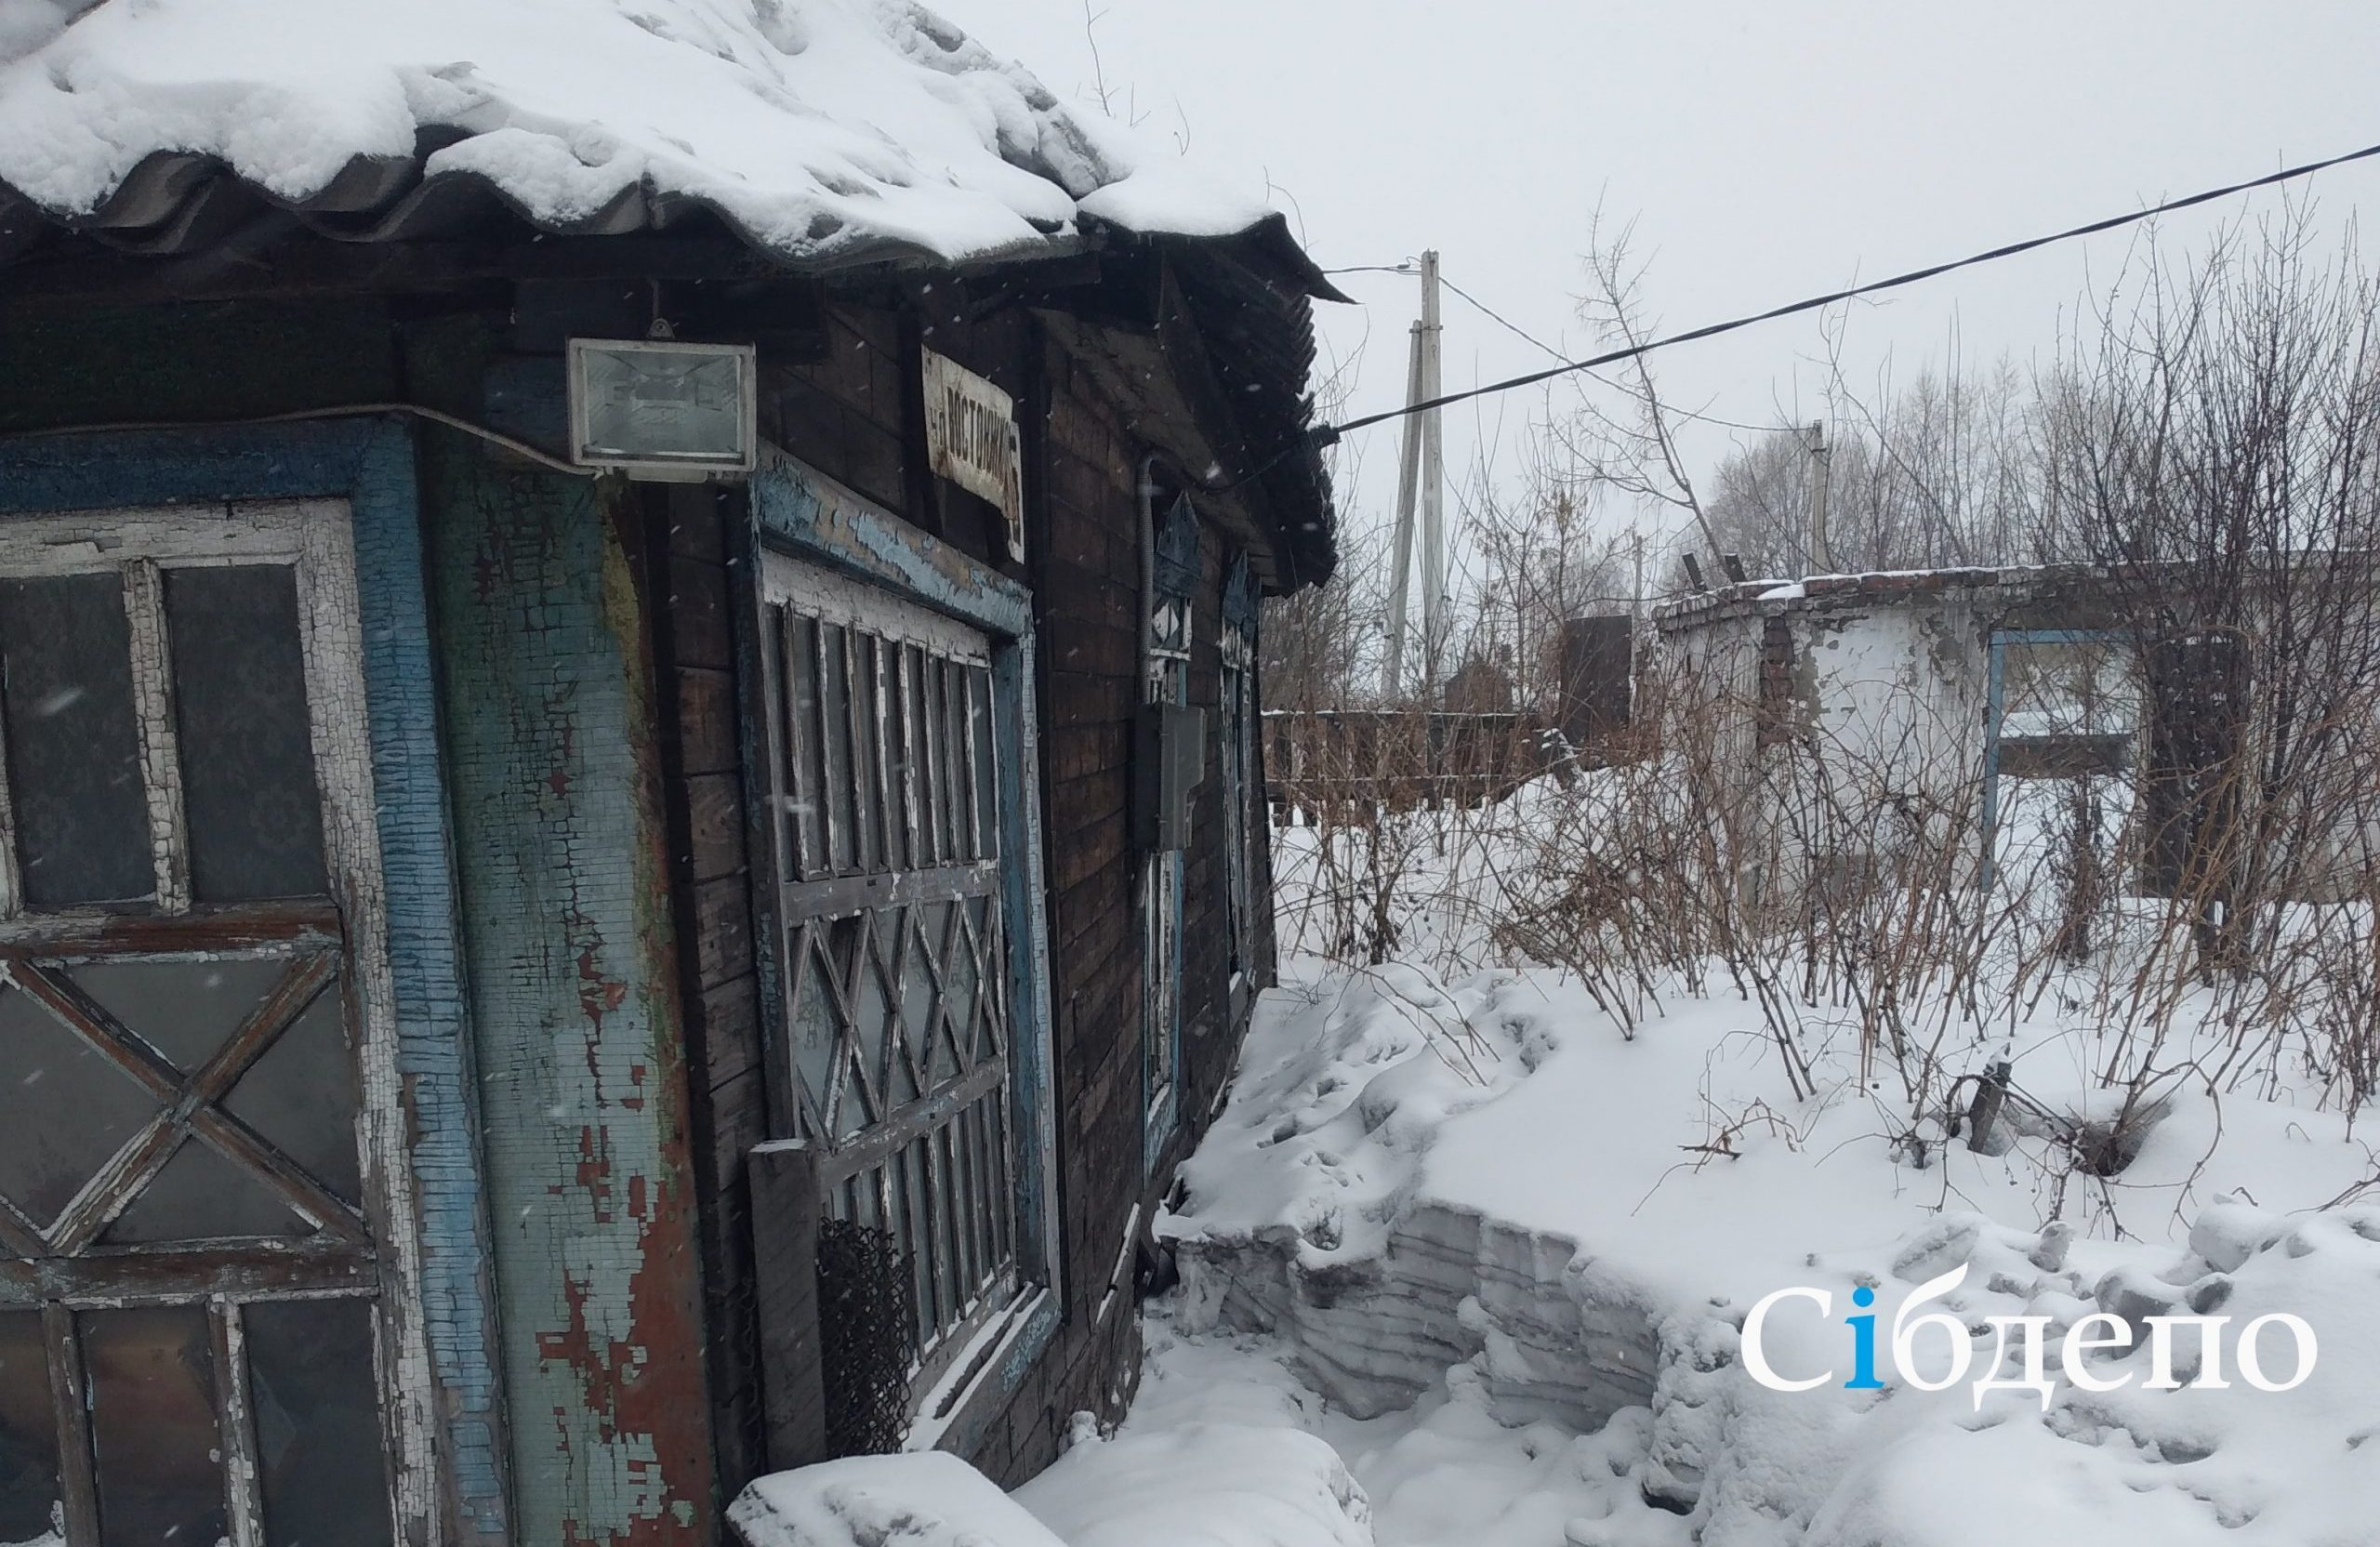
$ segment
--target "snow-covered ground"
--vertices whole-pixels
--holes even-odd
[[[1129,1425],[1171,1423],[1184,1383],[1246,1387],[1276,1365],[1315,1394],[1300,1425],[1334,1441],[1370,1496],[1377,1541],[1493,1547],[1701,1541],[1714,1547],[1964,1547],[2052,1531],[2096,1542],[2369,1543],[2379,1540],[2380,1332],[2380,1205],[2303,1214],[2372,1177],[2372,1157],[2343,1116],[2263,1102],[2176,1096],[2130,1166],[2066,1201],[2059,1228],[2053,1157],[2028,1138],[1993,1157],[1950,1144],[1918,1162],[1888,1137],[1904,1127],[1891,1094],[1820,1060],[1824,1090],[1801,1104],[1778,1099],[1756,1012],[1729,998],[1686,999],[1626,1037],[1573,985],[1546,971],[1489,971],[1451,987],[1395,966],[1355,973],[1309,969],[1264,1006],[1232,1106],[1189,1169],[1190,1202],[1173,1220],[1187,1274],[1178,1302],[1161,1311],[1149,1396]],[[2117,1394],[2002,1392],[1848,1391],[1849,1333],[1813,1313],[1772,1323],[1766,1351],[1780,1369],[1838,1372],[1838,1382],[1805,1394],[1764,1390],[1742,1368],[1739,1324],[1755,1300],[1788,1285],[1831,1289],[1838,1313],[1864,1282],[1885,1326],[1911,1289],[1964,1264],[1966,1281],[1942,1302],[1980,1335],[1988,1316],[2049,1316],[2052,1340],[2091,1310],[2218,1310],[2239,1326],[2271,1311],[2303,1316],[2320,1337],[2316,1372],[2295,1390],[2145,1390],[2147,1349],[2103,1373],[2137,1378]],[[2075,1049],[2053,1038],[2018,1060],[2061,1075]]]
[[[2090,964],[1919,975],[1902,1020],[1927,1038],[1921,1076],[1874,1040],[1854,995],[1796,990],[1788,1038],[1724,963],[1672,964],[1619,1006],[1572,972],[1527,963],[1498,944],[1490,896],[1591,791],[1525,790],[1490,842],[1409,843],[1398,858],[1400,959],[1366,967],[1293,957],[1259,1009],[1226,1110],[1184,1170],[1185,1199],[1158,1223],[1183,1266],[1182,1288],[1146,1309],[1147,1364],[1135,1408],[1112,1436],[1084,1426],[1060,1463],[1012,1497],[1069,1547],[1991,1547],[2036,1539],[2116,1547],[2373,1547],[2380,1542],[2380,1168],[2323,1038],[2288,1021],[2241,1032],[2237,998],[2184,981],[2142,998],[2140,905],[2111,897]],[[2296,1316],[2318,1339],[2310,1372],[2285,1391],[2253,1385],[2237,1345],[2252,1321]],[[1853,1388],[1855,1290],[1868,1289],[1882,1348],[1900,1316],[1949,1312],[1875,1390]],[[1294,828],[1276,835],[1284,917],[1295,940],[1323,844],[1359,840]],[[2063,791],[2032,813],[2014,790],[2002,891],[2023,897]],[[1810,1390],[1772,1390],[1748,1368],[1745,1317],[1763,1298],[1800,1286],[1830,1297],[1775,1310],[1761,1352]],[[2214,1363],[2186,1327],[2172,1337],[2174,1390],[2158,1388],[2148,1316],[2227,1317]],[[2011,1096],[1980,1149],[1949,1120],[2003,1059]],[[2301,1358],[2277,1322],[2256,1344],[2265,1384],[2288,1382]],[[2122,1144],[2096,1157],[2077,1137],[2113,1125],[2132,1091]],[[1936,1392],[1908,1378],[1938,1379],[1956,1342],[1975,1368]],[[2097,1347],[2099,1312],[2122,1318],[2134,1345]],[[2028,1388],[2023,1352],[2038,1338],[2050,1388]],[[2079,1323],[2095,1348],[2068,1365],[2062,1341]],[[2055,907],[1998,925],[2018,938]],[[1924,985],[1964,981],[1967,1006]]]

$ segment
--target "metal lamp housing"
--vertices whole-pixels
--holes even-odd
[[[758,459],[756,354],[752,346],[575,338],[567,343],[572,461],[582,466],[617,469],[635,480],[693,482],[749,476]]]

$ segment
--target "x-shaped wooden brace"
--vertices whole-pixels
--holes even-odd
[[[58,968],[18,958],[0,962],[0,973],[142,1087],[160,1104],[160,1111],[90,1179],[46,1230],[0,1199],[0,1248],[24,1257],[75,1255],[87,1250],[163,1169],[186,1138],[194,1137],[247,1169],[301,1217],[333,1238],[369,1245],[370,1234],[359,1214],[237,1117],[218,1105],[249,1069],[334,981],[337,953],[320,950],[297,957],[273,986],[200,1069],[187,1077],[112,1016]]]

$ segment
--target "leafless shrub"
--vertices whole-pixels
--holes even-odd
[[[1885,691],[1853,718],[1813,714],[1765,691],[1757,654],[1673,637],[1640,661],[1627,742],[1514,791],[1511,772],[1546,766],[1540,733],[1555,709],[1545,641],[1593,599],[1640,597],[1639,546],[1598,517],[1607,496],[1660,498],[1688,511],[1697,534],[1786,566],[1807,561],[1789,437],[1750,469],[1778,485],[1765,515],[1738,502],[1727,471],[1708,511],[1682,469],[1649,372],[1628,382],[1633,409],[1565,420],[1517,494],[1473,505],[1480,573],[1463,654],[1501,671],[1502,760],[1450,754],[1444,708],[1366,701],[1374,728],[1330,741],[1324,711],[1357,699],[1307,700],[1303,753],[1267,744],[1285,838],[1283,921],[1307,947],[1357,960],[1557,966],[1632,1036],[1671,996],[1732,991],[1757,1007],[1788,1094],[1810,1097],[1836,1057],[1936,1128],[1895,1136],[1923,1154],[1961,1113],[1960,1086],[2046,1021],[2082,1028],[2097,1058],[2087,1117],[2011,1090],[2014,1111],[2040,1105],[2060,1198],[2069,1179],[2098,1193],[2177,1091],[2290,1092],[2353,1111],[2380,1092],[2380,285],[2348,251],[2321,263],[2289,222],[2179,264],[2147,261],[2131,291],[2037,381],[1921,382],[1877,415],[1842,414],[1864,437],[1835,464],[1840,532],[1859,563],[2064,561],[2092,584],[2077,634],[2094,653],[2070,688],[2098,718],[2111,691],[2129,706],[2127,765],[2012,772],[1993,785],[1974,706]],[[1618,261],[1597,270],[1619,337],[1633,325]],[[1355,617],[1324,629],[1335,641],[1367,637]]]

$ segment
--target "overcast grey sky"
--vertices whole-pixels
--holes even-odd
[[[1450,279],[1547,342],[1583,353],[1595,342],[1574,313],[1591,216],[1633,221],[1650,311],[1676,330],[2380,141],[2380,2],[2359,0],[2003,0],[1990,6],[1912,0],[1095,0],[1098,63],[1117,109],[1238,185],[1272,193],[1325,266],[1389,263],[1435,245]],[[1848,318],[1845,350],[1857,384],[1940,363],[1955,338],[1966,361],[2047,359],[2085,286],[2113,273],[2133,240],[2119,231],[1938,281]],[[1824,343],[1817,322],[1800,318],[1656,356],[1662,390],[1677,403],[1753,424],[1812,416],[1822,395]],[[1061,96],[1091,95],[1096,73],[1081,0],[928,0],[990,46],[1022,60]],[[1344,278],[1361,308],[1321,308],[1329,349],[1364,353],[1351,414],[1390,405],[1400,397],[1416,283],[1394,274]],[[1444,374],[1450,389],[1537,367],[1546,357],[1448,297]],[[1521,392],[1448,417],[1448,477],[1460,480],[1485,445],[1510,469],[1518,425],[1545,403]],[[2380,203],[2380,160],[2320,175],[2307,185],[2327,224]],[[1377,520],[1394,487],[1395,430],[1368,430],[1361,477],[1342,495],[1355,520]],[[2167,244],[2193,245],[2223,216],[2280,207],[2269,191],[2167,220]],[[1705,469],[1739,433],[1704,428],[1688,445]]]

